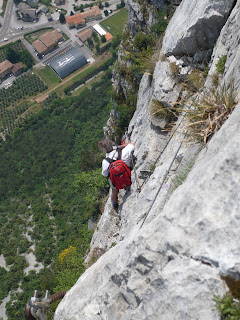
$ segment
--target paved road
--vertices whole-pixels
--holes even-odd
[[[6,37],[10,24],[11,20],[12,12],[13,12],[14,4],[13,0],[8,0],[2,25],[2,28],[0,30],[0,40]]]

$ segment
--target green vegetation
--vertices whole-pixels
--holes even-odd
[[[164,34],[168,24],[170,17],[168,16],[172,14],[168,7],[166,7],[159,11],[158,12],[158,19],[157,23],[151,26],[151,31],[157,35],[158,36],[160,36]]]
[[[1,131],[5,131],[5,133],[9,133],[16,127],[20,124],[21,117],[28,110],[29,106],[29,102],[20,102],[24,98],[32,96],[47,89],[47,87],[41,80],[38,76],[31,72],[29,72],[14,80],[12,86],[6,89],[0,89],[0,125]]]
[[[103,156],[97,150],[97,141],[103,137],[102,128],[106,122],[110,109],[109,105],[111,90],[111,72],[107,71],[102,80],[82,92],[78,97],[69,97],[64,100],[59,99],[56,94],[51,95],[43,104],[40,113],[27,119],[14,132],[13,136],[7,136],[7,140],[0,143],[0,179],[1,243],[0,254],[3,254],[8,265],[13,264],[9,271],[0,268],[1,279],[4,276],[4,286],[1,285],[0,298],[4,298],[10,289],[17,288],[21,282],[22,292],[15,293],[7,305],[8,317],[14,320],[23,320],[23,307],[35,289],[49,289],[51,293],[61,290],[68,290],[85,269],[83,258],[86,255],[93,231],[88,230],[88,221],[90,217],[96,217],[100,214],[101,198],[106,194],[108,187],[107,181],[102,177],[99,165]],[[19,255],[23,252],[29,252],[33,242],[35,246],[35,254],[38,261],[44,263],[44,268],[37,274],[33,270],[26,276],[23,271],[27,264],[26,259]],[[61,261],[61,258],[71,246],[77,248]]]
[[[65,17],[63,13],[60,13],[59,18],[59,22],[62,24],[66,22],[66,21]]]
[[[104,21],[99,24],[105,29],[105,30],[109,32],[114,36],[119,35],[122,33],[123,27],[127,20],[127,13],[126,9],[124,9]]]
[[[151,114],[158,118],[162,118],[166,120],[167,121],[173,121],[175,118],[176,120],[177,111],[174,107],[174,109],[169,106],[164,105],[162,102],[155,99],[153,99],[151,103],[150,110],[151,108]]]
[[[222,55],[224,56],[220,57],[216,65],[217,72],[220,74],[223,74],[225,69],[225,64],[227,59],[227,55]]]
[[[19,52],[20,51],[15,51],[13,48],[9,47],[8,47],[6,51],[6,57],[10,62],[14,64],[18,62],[22,62],[25,65],[24,70],[25,71],[26,71],[31,68],[34,64],[34,61],[31,54],[30,54],[28,50],[25,49]]]
[[[54,91],[43,103],[36,105],[35,95],[48,87],[38,78],[41,77],[48,86],[54,86],[59,80],[48,66],[18,78],[10,88],[0,91],[1,119],[6,141],[0,140],[0,240],[1,244],[0,253],[3,255],[10,271],[0,268],[0,300],[4,299],[12,289],[11,300],[6,306],[8,318],[12,320],[23,320],[23,308],[35,289],[40,290],[40,297],[47,288],[51,293],[69,289],[85,269],[84,258],[88,250],[93,231],[88,229],[89,218],[97,219],[108,191],[108,183],[102,176],[100,167],[102,155],[97,149],[97,142],[104,137],[102,129],[108,119],[112,92],[111,83],[111,67],[116,58],[116,48],[121,40],[117,37],[100,50],[110,50],[103,57],[99,57],[97,63],[67,81],[56,90],[62,90],[78,81],[85,81],[100,71],[105,71],[97,77],[98,82],[90,82],[78,96],[68,96],[62,101]],[[43,268],[38,272],[32,270],[28,275],[23,271],[28,265],[28,255],[32,251],[37,258],[37,264],[43,263]],[[54,305],[48,313],[48,320],[52,319]],[[16,59],[15,53],[10,50],[11,58]],[[34,96],[32,101],[26,98]],[[65,92],[70,93],[72,87]],[[15,292],[18,287],[21,291]],[[37,114],[31,113],[35,110]]]
[[[125,3],[124,0],[121,0],[120,4],[117,4],[116,6],[117,11],[118,10],[125,7]]]
[[[2,11],[0,15],[3,17],[4,17],[5,12],[7,4],[7,0],[3,0],[2,9]]]
[[[1,47],[0,48],[0,62],[1,62],[8,59],[7,57],[7,53],[13,51],[18,55],[21,55],[22,52],[27,51],[26,48],[21,41],[22,40],[18,40],[13,43],[8,44]],[[32,60],[32,56],[30,55],[31,57],[28,59]],[[23,61],[19,59],[18,61]],[[14,61],[13,63],[15,63]]]
[[[221,320],[239,320],[240,318],[240,303],[233,300],[235,299],[230,295],[226,295],[221,299],[217,297],[214,297],[214,301],[215,301],[217,305],[217,309],[221,318]]]
[[[225,281],[230,291],[228,294],[227,294],[222,298],[220,298],[216,296],[214,296],[214,301],[216,302],[217,308],[218,311],[221,318],[221,320],[239,320],[240,318],[240,301],[239,303],[240,295],[240,280],[235,279],[230,276],[222,276],[221,278]]]
[[[177,174],[171,182],[171,185],[170,192],[172,192],[176,189],[184,182],[192,168],[194,164],[194,159],[190,159],[190,160],[182,162],[177,170]]]
[[[44,82],[48,87],[49,88],[53,87],[57,84],[61,82],[61,80],[57,75],[49,66],[46,66],[42,68],[35,68],[34,71]]]

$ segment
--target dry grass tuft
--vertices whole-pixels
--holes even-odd
[[[212,135],[220,128],[234,108],[236,103],[235,101],[236,95],[233,81],[231,81],[228,86],[224,85],[219,89],[213,89],[207,92],[202,93],[202,98],[201,96],[199,100],[195,100],[190,109],[184,111],[190,123],[188,124],[187,129],[188,130],[187,134],[197,140],[203,141],[205,144]]]
[[[176,119],[177,113],[176,108],[172,108],[164,106],[164,105],[162,102],[155,99],[154,98],[151,102],[150,109],[152,115],[158,118],[163,118],[168,121],[172,121]]]
[[[191,89],[191,90],[195,92],[204,86],[204,82],[205,82],[204,76],[202,72],[196,69],[194,69],[187,77],[187,87],[188,85]]]
[[[173,76],[178,76],[180,71],[180,67],[174,62],[171,62],[169,65],[171,72]]]

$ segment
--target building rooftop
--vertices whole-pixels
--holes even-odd
[[[80,13],[83,18],[86,19],[90,17],[92,17],[96,16],[101,15],[101,12],[98,6],[93,6],[90,10]]]
[[[64,54],[51,61],[50,65],[53,70],[63,79],[71,73],[80,68],[86,64],[87,64],[87,61],[80,49],[76,48],[72,48]]]
[[[10,61],[6,60],[0,63],[0,74],[4,73],[4,72],[13,66],[13,65]]]
[[[75,15],[71,15],[73,16],[66,17],[66,22],[69,24],[73,23],[74,24],[86,23],[85,22],[85,18],[84,20],[81,14],[77,14]]]
[[[108,31],[105,35],[106,42],[107,41],[108,41],[112,39],[113,37]]]
[[[57,43],[60,39],[64,38],[63,37],[62,33],[55,29],[56,30],[54,30],[51,32],[52,36],[56,41]]]
[[[37,50],[39,54],[41,54],[47,51],[48,49],[39,39],[37,40],[32,43],[33,47]]]
[[[19,63],[14,64],[12,70],[13,73],[15,73],[21,69],[22,69],[24,68],[24,64],[21,62],[17,62]]]
[[[56,30],[52,30],[54,31],[44,33],[44,34],[39,37],[39,39],[45,46],[49,48],[50,47],[57,43],[62,37],[62,36],[63,35]]]
[[[54,36],[50,33],[52,32],[48,32],[46,33],[45,33],[39,37],[39,39],[45,46],[49,48],[50,47],[54,45],[54,43],[55,45],[57,41],[56,41]]]
[[[98,32],[101,36],[106,34],[107,32],[98,24],[97,24],[93,26],[93,29]]]
[[[85,29],[84,31],[78,33],[77,36],[82,40],[80,41],[85,41],[90,37],[92,36],[92,29],[88,28],[89,29]]]

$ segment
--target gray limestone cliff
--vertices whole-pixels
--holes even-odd
[[[222,296],[229,290],[220,276],[227,275],[240,279],[240,234],[239,230],[240,212],[240,99],[239,88],[240,76],[239,41],[240,1],[184,0],[177,9],[167,29],[158,61],[152,76],[145,74],[141,80],[136,111],[129,125],[128,131],[131,141],[135,142],[136,168],[137,181],[133,171],[133,183],[129,192],[120,191],[120,207],[118,215],[112,210],[109,199],[93,236],[88,261],[97,253],[105,253],[82,275],[57,308],[54,320],[135,320],[139,319],[146,320],[215,320],[219,318],[213,296]],[[192,63],[198,58],[200,64],[205,57],[202,53],[210,50],[212,54],[209,64],[209,73],[205,83],[206,88],[211,86],[213,76],[216,72],[216,64],[223,55],[227,56],[224,72],[220,78],[220,85],[234,81],[237,101],[236,107],[220,129],[213,136],[204,148],[186,138],[186,120],[182,113],[170,131],[167,119],[156,119],[151,112],[152,99],[156,99],[168,106],[176,105],[184,93],[181,83],[173,76],[170,66],[173,61],[178,65],[180,74],[191,73]],[[177,189],[173,190],[174,179],[181,170],[186,170],[191,164],[192,168],[184,182]],[[164,53],[169,57],[161,58]]]

